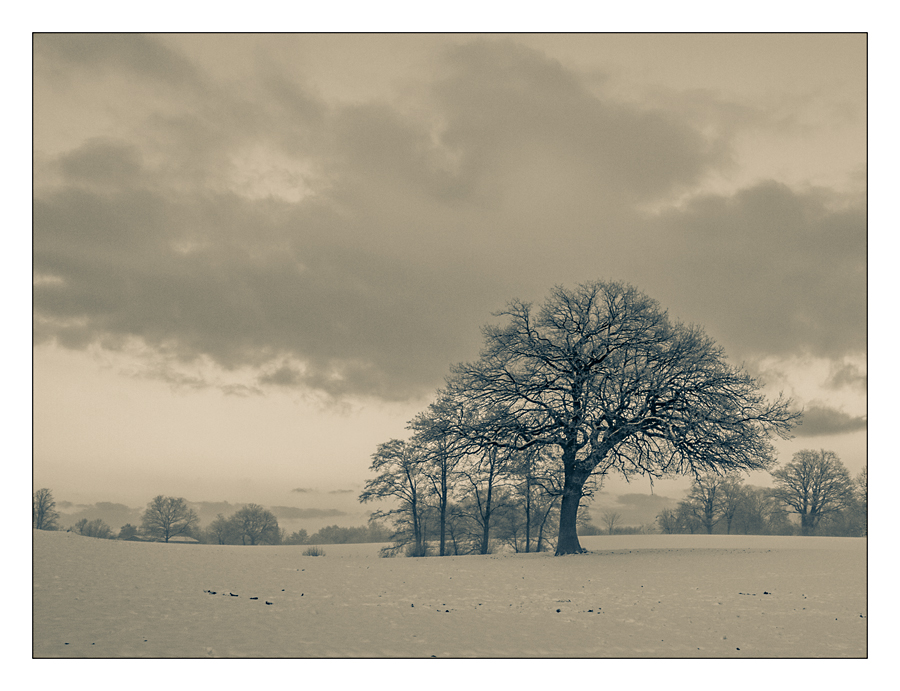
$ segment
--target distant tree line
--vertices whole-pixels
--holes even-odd
[[[370,521],[369,525],[356,527],[327,526],[309,536],[304,529],[288,535],[281,529],[273,512],[257,504],[246,504],[227,517],[220,513],[207,527],[201,527],[197,514],[184,498],[159,495],[149,502],[138,526],[127,523],[117,532],[101,518],[90,520],[83,518],[65,530],[89,537],[138,541],[183,541],[227,545],[305,545],[380,542],[388,542],[392,533],[378,522]],[[42,530],[61,530],[59,514],[50,488],[43,488],[33,492],[33,527]]]
[[[775,486],[767,488],[744,485],[743,478],[733,474],[720,475],[709,473],[695,478],[686,498],[673,509],[664,509],[657,517],[658,528],[664,533],[681,533],[782,535],[867,536],[867,467],[854,479],[835,453],[830,451],[803,450],[794,454],[791,462],[771,471]]]
[[[548,451],[468,453],[465,446],[454,447],[445,436],[433,436],[432,420],[425,412],[412,423],[417,432],[409,441],[392,440],[379,446],[371,468],[380,474],[366,485],[361,501],[390,500],[392,505],[373,513],[368,525],[356,527],[326,526],[311,535],[302,529],[287,535],[272,512],[257,504],[247,504],[227,517],[221,514],[203,529],[195,512],[184,498],[157,496],[148,503],[140,525],[124,524],[117,533],[101,519],[82,519],[67,529],[85,536],[106,539],[170,541],[176,539],[223,545],[313,545],[377,542],[390,542],[385,555],[404,553],[411,556],[489,553],[500,545],[517,552],[541,551],[555,548],[550,525],[558,519],[562,480]],[[625,526],[618,513],[609,509],[600,515],[601,526],[595,525],[585,507],[579,512],[578,527],[582,535],[647,533],[657,531],[669,534],[719,534],[867,536],[867,467],[854,479],[834,452],[805,450],[795,453],[790,462],[771,471],[774,487],[747,486],[739,474],[708,472],[695,477],[685,500],[658,513],[655,525]],[[45,487],[33,492],[33,528],[60,531],[60,518],[51,490]],[[583,495],[590,496],[596,488],[586,483]]]

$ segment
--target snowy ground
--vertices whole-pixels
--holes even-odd
[[[866,657],[867,651],[866,539],[732,536],[625,536],[581,538],[589,554],[557,558],[543,553],[413,559],[378,557],[378,545],[324,545],[325,557],[302,556],[303,546],[249,547],[145,543],[99,540],[62,532],[33,532],[33,657],[169,658],[241,657],[461,658],[606,657],[701,658]]]

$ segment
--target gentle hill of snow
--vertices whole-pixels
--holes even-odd
[[[556,558],[548,554],[508,554],[435,558],[378,558],[379,545],[323,545],[324,557],[303,556],[304,546],[248,547],[106,541],[63,532],[34,531],[34,656],[39,657],[701,657],[865,657],[867,652],[866,539],[735,536],[601,536],[581,538],[589,554]]]

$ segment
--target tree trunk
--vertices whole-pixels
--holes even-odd
[[[446,464],[443,464],[441,472],[441,487],[440,510],[440,533],[439,556],[445,556],[446,513],[448,496],[448,492],[446,472]]]
[[[577,515],[584,484],[587,479],[586,475],[571,473],[567,472],[565,480],[560,512],[559,534],[557,543],[556,556],[582,553],[586,551],[581,547],[577,533]]]
[[[491,504],[492,500],[492,478],[490,478],[487,490],[486,508],[483,514],[483,529],[482,542],[480,552],[483,556],[488,553],[489,545],[490,521],[492,510]]]
[[[530,553],[531,515],[531,490],[530,473],[526,477],[526,506],[525,510],[526,516],[526,533],[525,552]]]
[[[805,536],[809,536],[814,530],[814,524],[812,518],[809,514],[801,514],[801,535]]]

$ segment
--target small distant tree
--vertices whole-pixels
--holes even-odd
[[[675,510],[668,508],[664,508],[657,516],[656,520],[661,531],[666,534],[673,534],[681,532],[681,526],[678,515]]]
[[[132,540],[137,537],[138,531],[137,527],[130,524],[126,524],[120,528],[120,530],[117,539],[124,540]]]
[[[616,527],[621,522],[621,515],[615,511],[609,510],[601,514],[601,519],[608,532],[609,535],[613,535]]]
[[[768,534],[778,534],[783,511],[777,501],[775,501],[769,488],[747,486],[742,489],[743,497],[733,520],[735,531],[745,534],[763,535]],[[773,518],[776,514],[780,517],[776,520],[777,526],[773,522]]]
[[[834,452],[823,450],[818,451],[804,450],[794,453],[792,462],[771,472],[776,484],[774,496],[792,511],[801,517],[801,535],[813,535],[822,518],[839,512],[850,507],[853,499],[853,485],[849,472]]]
[[[231,544],[238,544],[240,540],[236,529],[235,522],[219,513],[213,521],[202,532],[203,539],[205,543],[222,545]]]
[[[143,515],[142,528],[146,534],[166,542],[178,535],[190,535],[192,531],[199,523],[196,512],[189,508],[185,499],[158,495],[149,504]]]
[[[703,526],[708,534],[712,534],[713,529],[722,516],[722,494],[720,490],[724,483],[724,478],[714,473],[704,473],[695,477],[687,497],[686,503],[687,509]]]
[[[57,522],[59,518],[59,514],[55,509],[56,503],[53,498],[51,490],[47,488],[41,488],[33,493],[33,527],[40,530],[56,530],[58,527]]]
[[[289,535],[283,540],[283,544],[292,545],[305,545],[309,543],[309,537],[307,532],[304,528],[294,532]]]
[[[280,532],[277,519],[273,513],[257,504],[248,504],[237,511],[230,519],[234,526],[234,530],[240,538],[243,544],[255,545],[260,544],[277,544],[280,538]]]
[[[696,514],[695,509],[688,501],[682,501],[677,505],[676,514],[677,522],[680,528],[679,532],[694,534],[700,531],[703,526]]]

